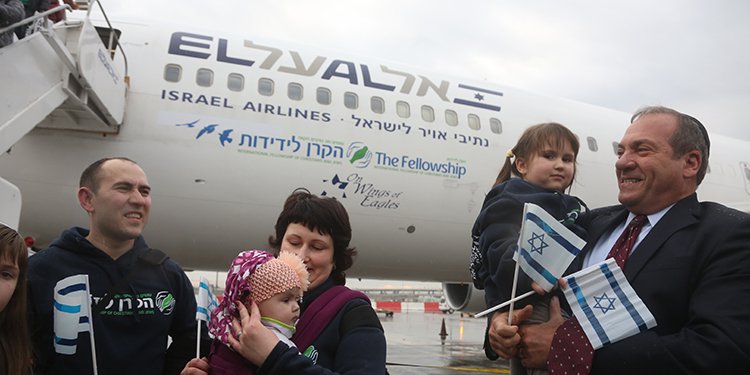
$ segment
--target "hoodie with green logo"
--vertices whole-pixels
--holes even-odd
[[[137,258],[149,249],[142,236],[135,240],[134,247],[116,260],[94,246],[85,238],[89,230],[75,227],[67,230],[46,249],[29,258],[28,277],[32,338],[34,346],[36,374],[92,374],[93,363],[89,332],[79,332],[74,355],[56,354],[53,344],[54,336],[53,314],[54,286],[60,280],[76,274],[88,274],[92,304],[96,304],[108,292],[114,296],[100,310],[98,305],[92,318],[98,374],[161,375],[166,362],[178,361],[183,365],[194,355],[196,328],[196,304],[192,285],[179,265],[169,259],[160,264],[146,264]],[[136,269],[126,285],[113,292],[112,287]],[[167,354],[168,335],[172,337],[172,346]],[[193,350],[178,350],[183,346]]]

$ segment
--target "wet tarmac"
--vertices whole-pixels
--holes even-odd
[[[391,375],[457,375],[480,374],[509,374],[507,360],[490,361],[486,359],[482,348],[485,320],[468,317],[462,317],[460,313],[446,314],[414,312],[410,313],[394,313],[392,317],[379,314],[387,339],[387,354],[388,370]],[[440,334],[443,318],[445,322],[445,339],[441,340]]]

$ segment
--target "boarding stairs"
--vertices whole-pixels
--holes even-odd
[[[65,9],[69,9],[69,5],[62,5],[1,29],[0,32],[12,30],[19,26],[34,24],[33,32],[24,38],[0,49],[0,129],[0,156],[12,151],[13,145],[35,128],[69,130],[109,134],[118,133],[124,117],[128,89],[127,60],[119,44],[113,27],[97,29],[88,19],[95,0],[85,4],[86,16],[79,20],[67,20],[54,24],[46,18],[50,14]],[[17,229],[21,208],[21,194],[17,187],[0,176],[0,221]]]

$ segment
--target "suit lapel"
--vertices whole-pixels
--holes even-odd
[[[624,271],[626,278],[632,283],[640,272],[651,258],[658,254],[664,243],[676,232],[699,221],[697,215],[699,208],[696,196],[693,195],[676,203],[659,221],[642,241],[630,256],[626,264]]]

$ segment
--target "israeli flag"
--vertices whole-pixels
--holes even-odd
[[[527,202],[524,207],[524,212],[521,230],[516,251],[513,258],[527,275],[547,291],[551,290],[575,257],[585,245],[585,241],[580,238],[540,207]]]
[[[503,96],[502,92],[464,84],[458,84],[458,88],[452,91],[458,94],[457,96],[453,98],[453,103],[463,105],[484,109],[497,112],[501,111],[500,100]]]
[[[567,300],[590,342],[595,350],[609,344],[655,327],[657,323],[648,308],[638,296],[629,283],[612,257],[598,264],[589,267],[566,277],[568,285],[564,292]]]
[[[205,277],[201,277],[199,287],[197,301],[197,305],[196,320],[202,320],[208,322],[210,318],[211,311],[219,305],[212,291],[208,281]]]
[[[81,274],[68,277],[57,282],[54,288],[54,345],[56,353],[71,355],[76,353],[78,334],[81,332],[88,332],[92,334],[90,307],[91,303],[88,279],[88,275]]]

